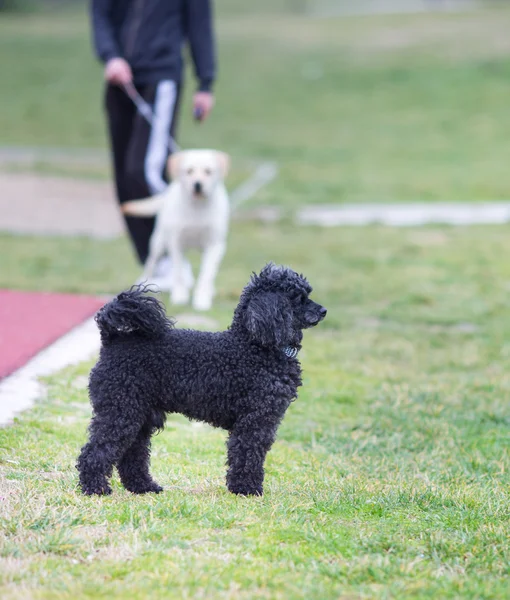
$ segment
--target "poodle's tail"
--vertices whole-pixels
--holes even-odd
[[[166,316],[165,309],[162,303],[154,297],[146,294],[151,291],[149,286],[139,285],[121,293],[99,310],[95,317],[103,343],[130,336],[135,336],[147,338],[158,338],[174,326],[173,321]]]
[[[135,200],[123,203],[121,207],[123,214],[132,216],[147,217],[155,216],[160,210],[164,203],[165,197],[165,193],[163,193],[141,200]]]

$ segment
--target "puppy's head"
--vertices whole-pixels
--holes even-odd
[[[217,184],[225,178],[229,170],[230,160],[228,155],[222,152],[211,150],[187,150],[171,155],[168,162],[169,170],[172,180],[178,180],[181,184],[188,198],[203,199],[207,199],[212,195]]]
[[[234,321],[242,326],[254,341],[265,347],[300,347],[303,335],[302,330],[317,325],[326,315],[327,309],[309,298],[312,288],[306,279],[289,268],[270,263],[264,267],[259,275],[253,275],[251,280],[242,293],[240,302],[236,310]]]

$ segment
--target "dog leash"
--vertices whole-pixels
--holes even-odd
[[[123,88],[127,96],[131,99],[140,115],[152,126],[155,116],[155,115],[151,106],[139,93],[132,82],[123,85]],[[167,148],[170,153],[182,151],[170,133],[167,143]]]

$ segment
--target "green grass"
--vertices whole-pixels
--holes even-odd
[[[510,13],[506,7],[469,13],[320,19],[285,11],[292,3],[261,3],[248,15],[230,0],[217,2],[220,74],[214,118],[200,127],[191,122],[189,106],[192,78],[190,73],[180,138],[183,147],[210,146],[230,151],[236,161],[267,158],[280,162],[280,178],[257,197],[260,202],[289,205],[350,201],[483,200],[510,198],[506,158],[510,127],[508,104],[510,73],[506,44]],[[86,13],[61,9],[54,12],[17,15],[6,13],[0,22],[0,68],[5,92],[0,117],[3,144],[75,147],[105,147],[102,108],[102,72],[91,51]]]
[[[144,598],[507,598],[510,552],[508,543],[510,464],[508,449],[510,378],[510,324],[508,306],[510,240],[507,228],[470,228],[299,230],[289,224],[269,227],[235,224],[218,285],[218,301],[212,313],[224,327],[229,321],[238,295],[249,274],[269,259],[288,263],[307,274],[314,286],[314,297],[330,309],[325,323],[306,334],[302,356],[305,381],[298,400],[291,406],[267,461],[266,492],[262,499],[239,499],[224,489],[224,432],[193,426],[181,417],[169,417],[167,429],[154,439],[152,471],[167,490],[160,496],[135,497],[124,491],[115,478],[113,497],[89,499],[78,494],[74,462],[81,446],[90,412],[85,388],[88,363],[50,378],[48,396],[9,428],[0,430],[0,595],[3,599]],[[26,288],[113,292],[131,281],[136,270],[123,241],[3,239],[10,252],[4,278]]]
[[[90,412],[86,390],[89,363],[48,378],[48,395],[0,434],[0,596],[2,600],[94,598],[276,598],[344,599],[363,598],[508,598],[509,569],[509,475],[510,323],[508,309],[510,239],[506,227],[395,229],[386,228],[298,229],[290,223],[267,226],[233,222],[228,251],[217,281],[218,297],[211,315],[225,328],[250,272],[270,260],[289,264],[310,278],[316,299],[329,307],[327,321],[306,334],[302,358],[305,381],[298,400],[290,408],[268,459],[265,497],[256,499],[235,498],[224,490],[224,433],[171,416],[166,430],[153,441],[153,473],[167,490],[157,497],[134,497],[123,490],[115,478],[112,498],[85,498],[78,493],[74,462],[85,437]],[[259,194],[256,201],[292,207],[313,202],[508,199],[509,68],[506,46],[510,13],[505,7],[472,14],[320,19],[290,13],[286,0],[258,2],[248,15],[232,0],[218,0],[220,75],[214,119],[198,128],[184,110],[181,145],[222,147],[234,156],[234,186],[251,160],[270,159],[280,163],[280,178]],[[2,15],[0,22],[0,66],[4,92],[0,120],[2,145],[105,149],[101,102],[101,67],[92,59],[85,13],[61,8],[57,11]],[[0,234],[0,287],[110,294],[129,285],[139,273],[127,240],[33,238]],[[54,164],[44,157],[34,165],[38,171],[71,176],[106,177],[107,167]]]
[[[0,254],[2,258],[2,268],[0,272],[0,287],[31,290],[56,290],[70,292],[97,293],[108,293],[118,291],[136,280],[139,275],[139,268],[126,238],[113,241],[99,241],[86,238],[71,238],[67,239],[19,236],[0,233]]]

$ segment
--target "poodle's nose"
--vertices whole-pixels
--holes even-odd
[[[324,319],[327,313],[327,309],[325,307],[321,307],[320,312],[321,319]]]
[[[202,192],[202,184],[200,181],[196,181],[194,184],[194,192],[197,194],[201,194]]]

